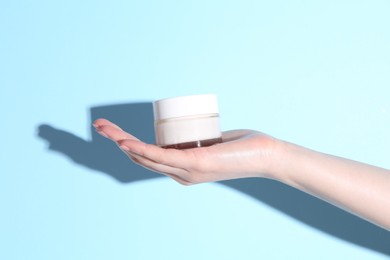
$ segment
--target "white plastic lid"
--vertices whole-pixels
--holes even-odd
[[[185,96],[169,98],[158,100],[153,103],[154,117],[155,120],[162,120],[172,118],[188,116],[207,114],[219,114],[217,96],[213,94],[204,94],[202,95],[197,95]]]

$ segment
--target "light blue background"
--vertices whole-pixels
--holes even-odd
[[[0,259],[303,259],[388,259],[384,255],[339,239],[304,224],[247,195],[218,184],[205,184],[184,188],[166,177],[125,184],[116,181],[107,175],[76,164],[63,155],[47,150],[47,143],[36,135],[40,124],[48,124],[86,139],[90,139],[89,110],[93,106],[150,101],[164,97],[201,93],[216,93],[219,97],[223,129],[248,128],[260,130],[280,138],[325,152],[390,168],[390,1],[118,1],[33,1],[1,0],[0,5],[0,94],[2,143],[0,147],[2,169],[0,187]]]

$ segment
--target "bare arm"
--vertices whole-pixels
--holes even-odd
[[[390,230],[390,171],[385,169],[338,157],[318,152],[292,144],[283,142],[280,149],[280,155],[283,161],[275,167],[275,178],[285,183],[329,202],[343,209],[359,216],[371,222]]]
[[[253,177],[262,177],[275,179],[320,198],[387,229],[390,230],[390,171],[385,169],[318,152],[276,139],[256,131],[248,130],[236,130],[223,133],[224,143],[209,147],[184,150],[164,149],[151,144],[147,144],[120,129],[119,127],[104,119],[99,119],[94,124],[98,132],[117,143],[120,148],[135,162],[149,169],[170,177],[184,185],[238,178]]]

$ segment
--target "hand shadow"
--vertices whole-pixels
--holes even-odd
[[[390,232],[383,229],[312,196],[278,182],[266,179],[251,178],[218,182],[255,198],[304,223],[324,232],[352,243],[390,256]],[[160,177],[161,175],[153,173],[133,163],[110,141],[98,135],[91,125],[92,140],[88,141],[65,131],[44,124],[39,126],[39,137],[48,141],[50,150],[60,152],[78,164],[109,175],[121,183],[127,183]],[[91,108],[91,123],[98,118],[106,118],[117,124],[127,131],[133,134],[145,142],[154,143],[153,118],[152,103],[138,103],[100,106]]]

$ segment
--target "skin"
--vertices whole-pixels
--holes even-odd
[[[237,130],[222,132],[223,143],[207,147],[182,150],[172,149],[164,149],[152,144],[148,144],[143,142],[106,119],[98,119],[94,123],[97,132],[113,141],[136,163],[148,169],[167,176],[184,185],[188,185],[232,179],[254,177],[274,179],[284,183],[327,201],[339,207],[390,231],[390,174],[389,170],[326,154],[315,151],[271,137],[260,132],[251,130]]]

